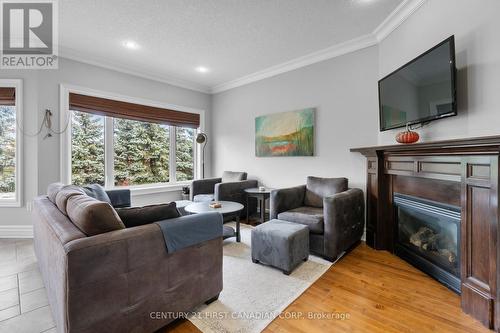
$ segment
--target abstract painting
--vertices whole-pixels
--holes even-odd
[[[260,116],[255,119],[255,148],[256,156],[260,157],[279,156],[314,156],[314,128],[315,108],[308,108],[300,110]]]

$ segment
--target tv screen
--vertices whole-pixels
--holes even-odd
[[[379,99],[380,127],[381,131],[405,126],[411,124],[423,123],[444,117],[456,115],[456,88],[455,78],[456,74],[455,63],[454,36],[452,36],[410,62],[379,81]]]

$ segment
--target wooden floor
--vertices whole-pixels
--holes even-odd
[[[285,314],[300,314],[307,317],[310,312],[319,316],[336,313],[340,319],[291,319],[279,318],[275,320],[266,328],[265,332],[405,332],[491,332],[460,310],[460,297],[397,257],[385,251],[376,251],[362,244],[338,262],[285,310]],[[173,323],[159,332],[191,333],[200,331],[187,320]]]

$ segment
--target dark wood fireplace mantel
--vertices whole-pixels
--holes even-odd
[[[352,152],[358,152],[366,156],[371,156],[378,151],[393,152],[437,150],[445,149],[450,151],[454,150],[457,151],[475,149],[481,147],[488,150],[492,149],[498,152],[500,148],[500,135],[495,136],[488,136],[469,138],[453,139],[449,140],[433,141],[410,144],[399,144],[375,146],[352,148],[349,150]]]
[[[373,248],[393,252],[397,236],[396,211],[393,204],[394,192],[461,207],[461,239],[460,243],[461,289],[462,309],[479,320],[486,326],[500,332],[500,295],[499,291],[500,275],[500,247],[496,244],[500,237],[498,200],[499,174],[500,136],[483,137],[427,142],[408,145],[392,145],[354,148],[349,151],[360,153],[367,157],[367,189],[366,243]]]

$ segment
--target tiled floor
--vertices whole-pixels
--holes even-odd
[[[49,307],[46,293],[41,276],[36,263],[32,240],[6,239],[0,239],[0,332],[27,333],[55,333],[56,331],[54,322]]]

